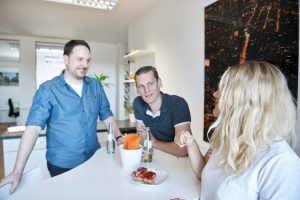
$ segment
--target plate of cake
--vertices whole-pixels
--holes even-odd
[[[131,178],[130,178],[132,182],[139,184],[148,185],[158,185],[164,182],[168,177],[169,176],[167,172],[163,170],[152,168],[140,167],[134,171],[130,174]]]

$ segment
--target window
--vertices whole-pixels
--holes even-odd
[[[19,41],[13,40],[4,40],[0,39],[0,86],[18,86],[19,84],[19,75],[18,71],[20,55],[20,46]]]
[[[37,88],[44,82],[51,79],[56,76],[60,74],[63,69],[65,68],[64,63],[63,56],[63,52],[64,44],[45,43],[41,42],[37,42],[36,45],[36,86]]]
[[[3,62],[1,61],[15,62],[19,62],[20,54],[20,48],[19,41],[13,40],[0,40],[0,61]]]

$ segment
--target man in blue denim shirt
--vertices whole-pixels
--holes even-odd
[[[26,130],[23,135],[14,169],[7,177],[3,179],[1,185],[4,185],[8,183],[12,183],[11,192],[15,190],[21,178],[25,165],[40,132],[47,124],[47,151],[46,156],[48,169],[51,175],[54,176],[65,172],[81,164],[90,158],[100,146],[97,139],[96,130],[98,117],[108,126],[109,122],[113,124],[115,135],[118,140],[118,144],[122,143],[121,133],[110,109],[110,105],[101,84],[95,79],[85,76],[90,66],[91,54],[89,45],[84,40],[72,40],[65,44],[64,53],[64,58],[65,68],[60,75],[42,84],[34,96],[31,108],[26,124]]]

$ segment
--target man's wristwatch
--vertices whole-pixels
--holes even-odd
[[[118,139],[119,139],[123,136],[121,135],[120,135],[116,137],[116,141],[118,141]]]

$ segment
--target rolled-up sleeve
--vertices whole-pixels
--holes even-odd
[[[43,129],[44,129],[47,121],[50,115],[51,109],[52,107],[50,101],[50,97],[49,92],[50,94],[48,87],[42,86],[41,86],[34,95],[32,105],[26,122],[26,126],[30,125],[34,125],[39,126]]]
[[[110,108],[110,104],[103,88],[102,85],[99,84],[98,87],[101,88],[97,91],[99,91],[99,102],[100,100],[99,117],[102,122],[103,121],[109,117],[114,115],[113,114]]]

